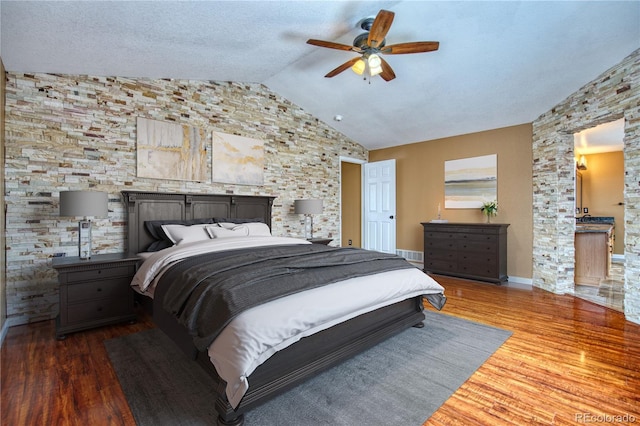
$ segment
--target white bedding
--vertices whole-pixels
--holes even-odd
[[[231,406],[235,408],[249,388],[247,377],[261,364],[276,352],[285,348],[305,337],[362,314],[418,295],[444,293],[444,288],[417,268],[392,271],[370,276],[359,277],[302,292],[249,309],[237,317],[229,324],[209,347],[208,354],[218,373],[227,383],[226,393]],[[214,251],[265,245],[294,244],[307,244],[304,240],[280,237],[238,237],[187,244],[166,249],[149,256],[138,271],[132,284],[138,291],[151,296],[158,277],[173,263],[191,255]],[[362,290],[366,284],[367,291]]]

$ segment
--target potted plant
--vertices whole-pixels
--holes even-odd
[[[496,216],[498,211],[498,205],[496,200],[492,201],[484,202],[481,208],[482,213],[487,216],[487,223],[490,223],[491,219],[492,216]]]

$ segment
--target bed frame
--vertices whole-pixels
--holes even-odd
[[[185,328],[159,307],[154,307],[150,299],[143,297],[143,303],[152,313],[154,323],[172,339],[186,354],[196,361],[212,376],[218,397],[214,405],[218,413],[218,425],[242,425],[244,413],[313,376],[365,350],[411,326],[422,326],[424,319],[422,297],[415,297],[365,314],[303,339],[274,355],[256,369],[249,377],[250,387],[235,411],[228,402],[225,393],[225,383],[217,374],[206,353],[197,351]],[[143,224],[148,220],[179,219],[183,220],[219,217],[245,219],[260,218],[271,227],[271,213],[274,197],[266,196],[216,195],[122,191],[128,219],[128,249],[130,253],[140,253],[154,240]]]

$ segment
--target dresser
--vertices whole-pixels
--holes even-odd
[[[125,321],[134,321],[136,317],[134,310],[134,295],[130,284],[136,271],[136,265],[140,259],[134,255],[130,256],[122,253],[112,254],[94,255],[89,260],[82,260],[77,257],[62,257],[53,259],[52,266],[58,271],[59,291],[59,314],[56,321],[56,338],[64,339],[67,333]]]
[[[424,234],[424,271],[429,273],[454,276],[458,277],[491,282],[500,284],[508,279],[507,272],[507,229],[510,224],[488,223],[484,224],[468,223],[437,223],[423,222]]]

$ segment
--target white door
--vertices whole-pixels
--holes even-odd
[[[396,254],[396,185],[395,160],[382,161],[364,164],[363,195],[363,247],[367,249]]]

